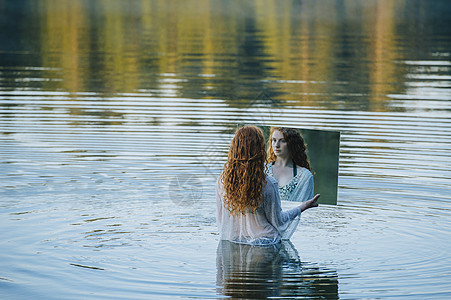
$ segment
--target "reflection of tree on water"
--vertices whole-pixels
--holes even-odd
[[[297,251],[291,242],[285,241],[278,245],[263,247],[232,243],[227,241],[221,241],[218,246],[217,253],[217,279],[218,293],[235,298],[252,299],[264,299],[270,297],[283,297],[292,298],[297,296],[309,299],[338,299],[338,281],[335,271],[301,264]]]

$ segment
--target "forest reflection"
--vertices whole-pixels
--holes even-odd
[[[64,91],[69,93],[90,92],[108,94],[143,92],[156,97],[173,97],[195,99],[225,99],[231,106],[239,105],[239,100],[252,100],[263,91],[280,102],[291,101],[291,105],[322,106],[332,109],[351,109],[357,106],[365,110],[386,111],[387,94],[403,94],[406,87],[403,80],[412,70],[404,61],[415,56],[407,45],[415,45],[415,50],[421,53],[429,51],[419,41],[433,33],[440,34],[442,18],[436,18],[436,27],[430,28],[420,26],[434,16],[441,7],[428,1],[330,1],[326,4],[316,1],[253,1],[191,0],[187,1],[155,0],[117,1],[105,0],[91,1],[49,0],[33,1],[5,1],[0,8],[7,31],[3,35],[4,47],[0,63],[4,68],[8,89],[12,87]],[[14,70],[14,76],[8,72]]]

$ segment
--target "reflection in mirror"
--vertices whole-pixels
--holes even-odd
[[[314,194],[322,194],[317,203],[328,204],[337,204],[338,169],[339,157],[339,153],[340,133],[333,131],[317,130],[294,128],[263,126],[259,126],[263,131],[267,143],[268,157],[275,160],[277,155],[271,145],[274,135],[274,129],[277,128],[281,131],[282,136],[287,139],[286,143],[295,144],[305,145],[307,158],[303,158],[300,154],[296,165],[309,169],[313,175],[314,189]],[[307,179],[303,180],[299,180],[298,183],[304,186],[296,186],[296,189],[293,188],[293,192],[289,192],[291,197],[285,197],[286,190],[290,188],[291,181],[286,181],[281,184],[282,188],[280,190],[282,200],[295,201],[305,201],[304,196],[307,192],[307,186],[311,183]],[[299,133],[300,139],[292,138]],[[298,154],[304,150],[296,149]],[[303,175],[299,173],[298,177]]]
[[[302,297],[320,299],[338,299],[338,283],[336,271],[307,264],[301,264],[297,251],[291,242],[286,240],[279,244],[264,247],[233,243],[224,240],[219,243],[217,251],[217,290],[218,294],[233,298],[250,299],[265,299],[275,297],[293,298]]]
[[[313,177],[313,181],[314,189],[313,194],[322,194],[317,203],[324,204],[330,204],[337,205],[337,199],[338,179],[339,163],[340,131],[317,130],[301,128],[284,127],[276,126],[267,126],[241,123],[236,126],[235,130],[240,127],[246,125],[255,125],[262,129],[265,138],[267,151],[271,142],[271,128],[283,128],[299,132],[305,144],[307,157]],[[305,197],[296,198],[291,196],[288,201],[306,201]],[[281,200],[287,200],[288,197],[281,196]],[[230,129],[225,133],[234,134]],[[298,193],[305,196],[309,193]]]

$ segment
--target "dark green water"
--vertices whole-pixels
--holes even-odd
[[[368,299],[445,299],[451,297],[451,257],[448,251],[451,227],[451,34],[449,1],[119,1],[47,1],[0,1],[0,297],[7,299],[68,299],[95,298],[116,299],[239,298]],[[324,205],[304,213],[299,227],[290,242],[276,249],[252,249],[219,243],[215,220],[214,184],[226,157],[232,129],[242,122],[341,131],[337,205]]]

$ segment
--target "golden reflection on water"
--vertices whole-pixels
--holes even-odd
[[[410,72],[402,62],[406,60],[407,51],[399,51],[399,43],[421,46],[417,42],[430,32],[426,30],[419,35],[410,33],[410,28],[415,28],[428,17],[426,13],[417,15],[418,19],[406,19],[399,17],[413,10],[406,1],[343,1],[329,5],[316,1],[236,1],[228,2],[212,0],[194,1],[57,1],[47,0],[29,4],[37,10],[34,27],[43,68],[43,77],[61,79],[43,81],[40,86],[45,90],[61,89],[71,93],[90,91],[109,93],[133,92],[142,90],[155,91],[173,89],[174,95],[193,98],[252,99],[263,90],[267,90],[275,98],[295,105],[339,108],[357,102],[371,111],[387,111],[388,94],[403,94],[406,87],[399,81]],[[178,81],[171,80],[171,74],[175,75]]]

